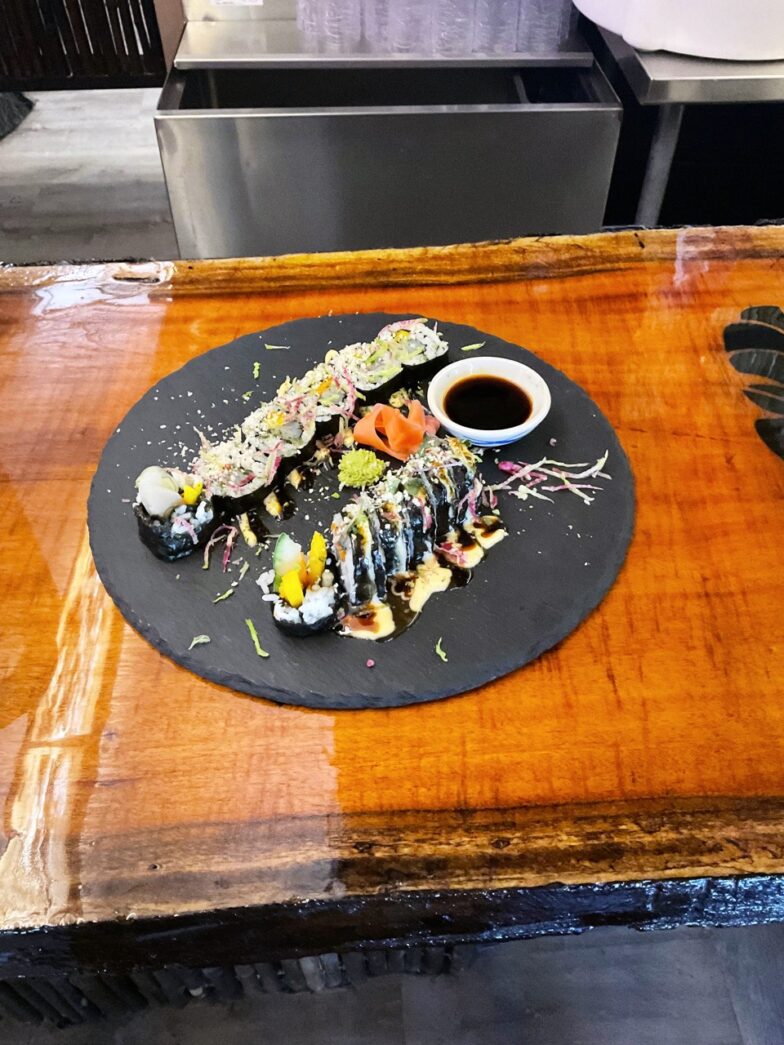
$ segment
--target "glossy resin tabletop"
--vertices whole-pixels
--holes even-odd
[[[0,729],[0,949],[9,967],[255,960],[396,939],[504,936],[618,921],[649,925],[783,917],[784,827],[784,629],[782,608],[784,464],[754,425],[776,401],[775,368],[755,378],[732,367],[722,333],[749,306],[784,304],[784,228],[636,232],[431,249],[233,261],[92,265],[0,270],[0,455],[2,610]],[[105,441],[125,412],[149,386],[194,355],[252,330],[331,310],[415,313],[466,323],[524,345],[583,385],[615,426],[637,477],[638,515],[630,556],[609,596],[575,633],[532,665],[482,689],[442,702],[384,711],[323,713],[279,706],[206,683],[158,655],[121,619],[93,570],[85,523],[89,484]],[[770,387],[755,403],[744,392],[751,382]]]

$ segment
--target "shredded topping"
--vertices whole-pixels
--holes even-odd
[[[245,622],[247,627],[256,652],[259,657],[265,658],[269,657],[269,653],[261,647],[258,635],[252,619],[246,617]]]
[[[531,464],[523,462],[503,461],[498,463],[499,469],[510,476],[505,481],[486,488],[493,496],[497,491],[507,490],[518,499],[526,500],[530,497],[552,502],[553,498],[546,494],[567,491],[580,497],[589,506],[595,498],[585,491],[600,491],[603,487],[580,480],[596,478],[610,480],[611,476],[603,471],[608,458],[608,451],[592,465],[586,463],[568,464],[547,458]]]
[[[222,540],[226,540],[226,547],[223,558],[223,572],[225,572],[230,558],[232,549],[238,532],[237,528],[228,524],[222,524],[215,529],[204,549],[203,564],[202,569],[209,569],[211,549]]]

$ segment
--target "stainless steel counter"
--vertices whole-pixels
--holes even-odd
[[[579,34],[575,34],[557,49],[544,54],[487,54],[474,53],[460,56],[401,54],[378,54],[363,45],[349,52],[314,50],[292,19],[221,21],[190,21],[186,24],[174,64],[179,69],[271,68],[281,69],[304,68],[328,64],[331,68],[474,67],[502,66],[551,68],[555,67],[590,68],[595,60],[593,54]]]
[[[636,223],[645,227],[658,224],[678,142],[685,106],[691,104],[703,105],[784,102],[784,61],[766,62],[737,62],[688,57],[664,52],[645,52],[636,50],[621,37],[605,29],[598,29],[597,54],[602,62],[616,65],[640,105],[659,107],[657,122],[648,157],[645,176],[636,213]]]
[[[666,52],[644,52],[636,50],[619,36],[601,28],[600,34],[638,101],[646,105],[679,104],[710,104],[776,102],[784,102],[784,61],[758,62],[721,61],[677,55]]]

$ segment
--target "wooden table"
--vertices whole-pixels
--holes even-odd
[[[749,380],[730,366],[721,333],[749,305],[784,303],[784,228],[644,232],[431,249],[222,262],[90,265],[0,272],[2,567],[0,786],[5,801],[0,869],[0,946],[4,974],[74,967],[116,969],[172,962],[217,965],[404,941],[496,939],[616,923],[653,927],[682,923],[729,924],[784,918],[783,462],[762,442],[753,426],[761,411],[742,394]],[[387,711],[324,713],[288,708],[238,695],[194,677],[157,654],[124,622],[95,577],[84,517],[89,483],[105,440],[123,414],[151,384],[198,352],[264,326],[329,311],[420,312],[474,325],[531,348],[581,384],[612,420],[637,472],[637,530],[626,565],[608,598],[577,632],[531,666],[492,685],[449,701]]]

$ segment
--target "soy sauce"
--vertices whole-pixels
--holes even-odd
[[[456,423],[472,429],[493,430],[514,427],[526,421],[532,412],[532,403],[525,391],[514,382],[492,375],[473,375],[458,381],[448,389],[444,399],[443,411]]]

